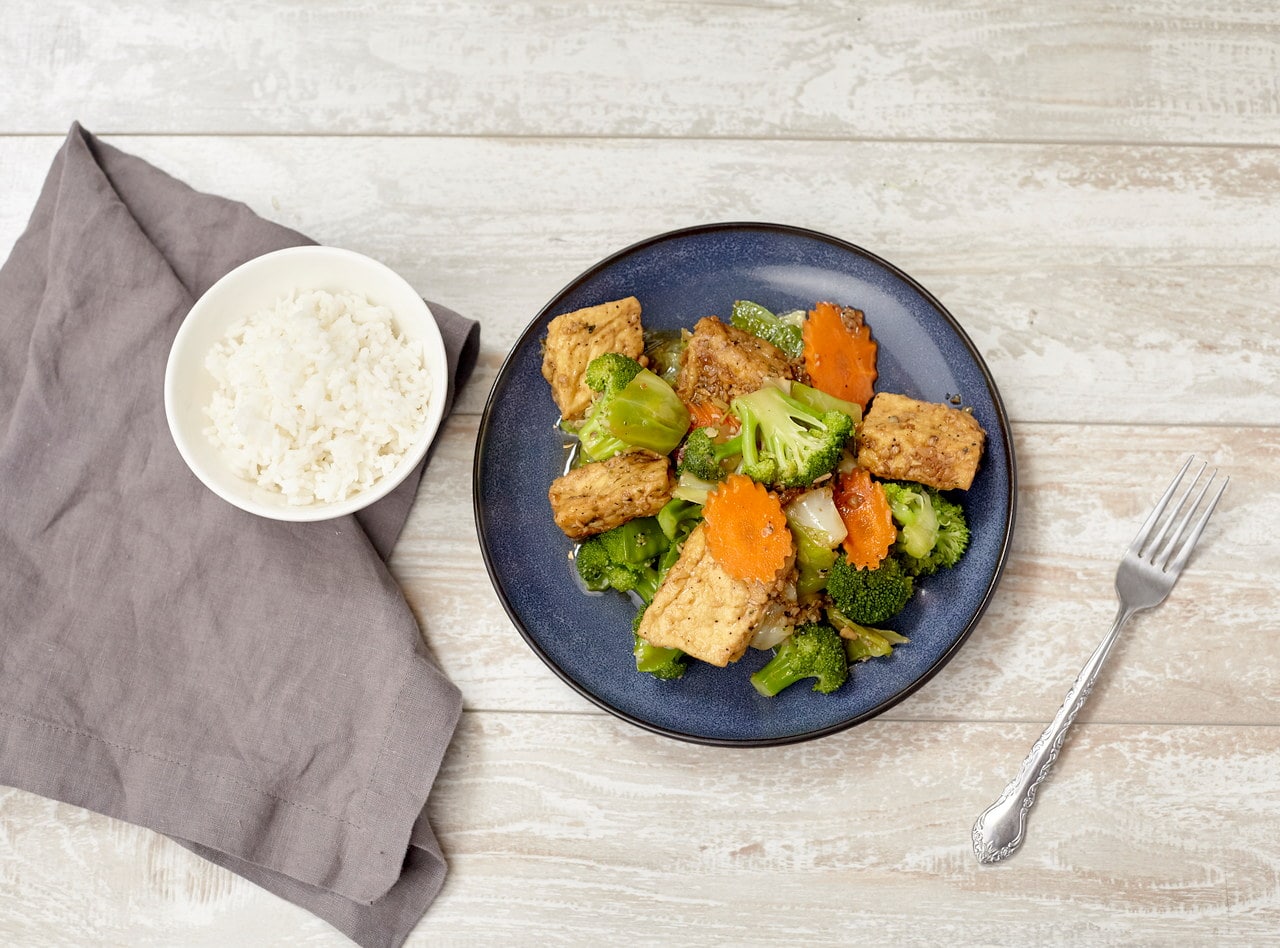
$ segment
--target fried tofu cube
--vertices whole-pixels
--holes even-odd
[[[876,395],[861,425],[858,436],[857,463],[875,476],[885,479],[914,481],[943,490],[969,488],[977,471],[985,443],[985,433],[972,414],[946,405],[919,401],[899,394],[881,393]]]
[[[792,379],[793,375],[791,364],[786,354],[769,342],[721,321],[716,316],[707,316],[698,321],[683,353],[675,389],[685,403],[690,406],[706,402],[728,404],[732,399],[759,390],[769,378]]]
[[[549,323],[543,353],[542,374],[551,386],[552,396],[564,419],[570,421],[583,418],[595,394],[585,383],[584,378],[587,366],[595,357],[608,352],[616,352],[638,360],[643,355],[644,347],[640,302],[634,296],[555,316]]]
[[[706,539],[705,524],[699,524],[687,538],[676,563],[672,566],[650,605],[645,610],[638,631],[640,636],[655,646],[679,649],[702,661],[721,667],[741,658],[769,611],[772,601],[780,597],[787,580],[794,577],[793,569],[783,570],[779,580],[771,584],[742,580],[727,573],[711,555]]]
[[[576,541],[601,533],[635,518],[655,515],[671,498],[675,485],[668,457],[644,449],[633,449],[604,460],[577,467],[552,482],[548,494],[554,521],[568,537]]]

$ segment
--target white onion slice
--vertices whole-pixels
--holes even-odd
[[[847,528],[834,502],[833,489],[829,486],[809,490],[788,504],[784,512],[789,523],[804,528],[815,542],[824,544],[830,549],[842,542],[847,535]]]

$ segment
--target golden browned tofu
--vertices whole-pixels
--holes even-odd
[[[703,317],[697,323],[684,351],[675,389],[688,406],[711,402],[727,405],[733,398],[759,390],[768,378],[792,379],[793,375],[790,361],[784,353],[772,344],[749,333],[722,322],[715,316]]]
[[[642,356],[644,347],[640,303],[634,296],[556,316],[549,324],[543,354],[542,374],[551,386],[552,396],[564,420],[576,420],[583,417],[595,394],[584,382],[585,371],[591,360],[604,353],[617,352],[638,360]]]
[[[985,443],[985,432],[970,413],[941,404],[930,403],[891,393],[876,394],[858,434],[857,463],[879,478],[919,482],[940,489],[968,489],[976,473]]]
[[[781,596],[787,580],[794,578],[794,571],[788,568],[774,584],[744,581],[728,574],[711,555],[705,538],[705,525],[699,524],[686,540],[678,560],[670,570],[642,618],[637,634],[655,646],[677,648],[702,661],[721,667],[741,658],[767,613],[771,600]]]
[[[635,518],[655,515],[671,498],[675,485],[668,458],[645,449],[634,449],[602,461],[590,463],[574,469],[552,482],[548,494],[555,522],[570,539],[581,540],[613,528]]]

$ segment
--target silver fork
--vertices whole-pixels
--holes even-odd
[[[1123,626],[1134,613],[1159,605],[1173,588],[1229,480],[1226,476],[1205,503],[1206,494],[1217,476],[1216,468],[1200,483],[1208,464],[1203,462],[1174,507],[1164,516],[1195,458],[1191,457],[1185,462],[1136,535],[1119,564],[1115,584],[1120,606],[1114,624],[1078,675],[1055,718],[1036,741],[1016,775],[1005,788],[999,799],[979,816],[972,830],[972,843],[978,862],[986,864],[1001,861],[1017,850],[1025,838],[1027,816],[1035,800],[1037,788],[1047,776],[1076,717],[1091,692],[1096,679]]]

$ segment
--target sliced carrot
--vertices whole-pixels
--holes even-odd
[[[860,404],[864,411],[873,394],[877,373],[876,365],[877,345],[873,339],[860,311],[852,309],[842,309],[831,302],[819,302],[808,314],[803,327],[803,357],[805,368],[814,387],[830,395]]]
[[[885,558],[896,539],[897,532],[885,493],[879,484],[871,480],[869,471],[856,467],[852,472],[839,475],[834,486],[834,499],[838,510],[848,530],[843,545],[848,562],[858,568],[873,569]]]
[[[724,428],[732,433],[736,433],[740,422],[731,414],[728,406],[715,400],[703,400],[686,406],[690,412],[692,428],[705,427],[711,427]]]
[[[743,475],[733,473],[709,496],[703,510],[709,552],[727,573],[742,580],[772,582],[787,564],[793,553],[793,541],[779,499],[762,485]]]

